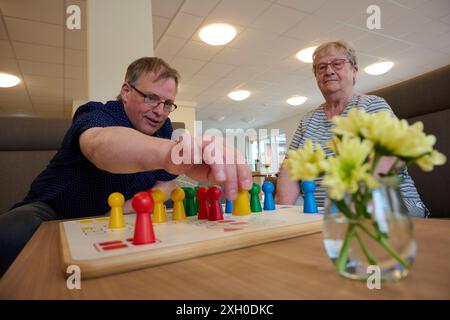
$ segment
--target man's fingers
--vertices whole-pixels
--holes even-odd
[[[225,164],[226,179],[224,183],[225,193],[225,195],[226,199],[233,200],[236,198],[238,189],[238,182],[237,178],[238,178],[236,165],[230,164],[226,165]]]
[[[251,188],[253,183],[251,170],[247,164],[238,164],[237,167],[237,173],[239,184],[239,188],[243,189],[248,190]]]

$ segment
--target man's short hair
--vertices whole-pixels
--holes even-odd
[[[358,68],[358,66],[356,54],[355,49],[347,42],[342,40],[338,40],[336,41],[332,41],[321,44],[320,46],[316,48],[314,52],[312,57],[313,59],[313,72],[315,75],[315,69],[318,56],[323,52],[328,50],[329,48],[342,49],[346,55],[349,62],[352,66]]]
[[[157,76],[156,81],[163,79],[171,78],[174,79],[177,89],[180,77],[178,71],[173,68],[166,62],[163,59],[155,57],[144,57],[134,61],[128,66],[124,81],[134,86],[137,86],[137,81],[142,74],[147,73],[155,73]],[[120,93],[117,97],[117,100],[121,101],[121,96]]]

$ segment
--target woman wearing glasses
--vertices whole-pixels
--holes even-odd
[[[390,107],[384,99],[378,96],[355,93],[355,85],[358,66],[355,50],[347,43],[343,41],[322,43],[315,51],[313,55],[313,71],[318,86],[325,100],[323,104],[305,115],[301,121],[295,133],[289,149],[295,150],[303,145],[307,138],[319,143],[328,155],[332,154],[331,150],[326,147],[326,142],[331,140],[332,134],[330,130],[333,126],[332,117],[338,115],[346,115],[351,108],[358,108],[370,113],[386,110],[394,114]],[[411,215],[422,217],[426,217],[429,213],[417,192],[413,181],[405,169],[402,173],[403,182],[400,188],[403,200]],[[300,194],[299,184],[290,180],[286,169],[282,167],[277,183],[277,202],[281,204],[295,204]],[[318,205],[323,207],[326,196],[326,190],[320,187],[320,177],[316,182],[318,186],[315,195]]]

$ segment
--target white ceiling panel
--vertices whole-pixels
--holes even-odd
[[[77,66],[86,66],[87,64],[87,59],[86,52],[81,50],[67,49],[66,48],[64,52],[65,54],[65,61],[64,61],[66,65]]]
[[[156,47],[155,50],[156,55],[160,56],[165,55],[175,56],[178,52],[185,44],[188,40],[177,37],[167,35],[167,36],[163,37]]]
[[[432,18],[437,19],[447,16],[450,12],[450,1],[446,0],[431,0],[429,1],[421,4],[415,8],[417,11],[428,16]]]
[[[247,26],[251,23],[263,12],[272,4],[268,1],[262,0],[244,0],[246,1],[238,0],[222,0],[217,6],[210,14],[208,17],[209,20],[213,20],[231,23],[243,26]]]
[[[224,77],[234,70],[236,67],[233,65],[209,62],[198,72],[198,74],[203,75],[209,76]]]
[[[30,75],[34,75],[50,77],[56,77],[63,78],[63,65],[61,64],[48,63],[28,61],[26,60],[19,60],[19,64],[23,74]]]
[[[82,50],[86,50],[87,48],[87,31],[85,30],[79,30],[75,29],[73,30],[69,30],[65,29],[64,34],[65,47],[71,49]]]
[[[8,39],[8,36],[6,32],[6,27],[4,25],[3,20],[4,19],[0,20],[0,40],[4,39]]]
[[[239,49],[250,49],[253,51],[261,51],[268,47],[271,43],[277,39],[277,34],[273,32],[269,31],[262,32],[261,30],[251,28],[247,28],[236,36],[234,40],[228,44],[228,47]]]
[[[63,82],[61,78],[49,77],[33,75],[25,75],[24,78],[28,86],[39,87],[45,87],[54,88],[59,90],[63,88]]]
[[[219,0],[185,0],[182,6],[181,10],[182,12],[194,15],[200,16],[204,16],[208,15],[211,11],[219,2]]]
[[[182,78],[184,77],[184,74],[191,75],[192,75],[198,72],[198,71],[208,62],[199,60],[177,57],[172,60],[172,66],[177,69],[180,73]]]
[[[208,61],[216,55],[223,48],[219,46],[210,46],[205,43],[200,41],[190,40],[185,45],[179,52],[179,55],[185,58],[195,59]]]
[[[290,29],[306,16],[306,14],[291,8],[286,7],[274,4],[262,14],[251,23],[250,27],[266,30],[269,32],[279,35]]]
[[[437,37],[450,32],[450,25],[443,23],[439,21],[433,21],[423,26],[424,28],[418,29],[405,35],[400,37],[401,38],[412,43],[419,44],[426,41],[430,39],[430,33],[433,34],[433,37]]]
[[[161,17],[172,18],[178,11],[183,2],[183,0],[169,0],[171,1],[163,0],[151,0],[152,4],[152,15],[160,16]]]
[[[293,8],[294,8],[303,12],[309,13],[313,13],[317,11],[321,6],[327,2],[327,0],[317,0],[313,1],[309,0],[278,0],[277,3]]]
[[[64,77],[67,79],[81,80],[81,82],[86,82],[83,80],[87,79],[87,75],[86,73],[87,71],[85,67],[64,65]]]
[[[291,29],[285,33],[285,35],[295,39],[311,41],[324,36],[328,36],[329,32],[334,29],[338,26],[332,19],[326,18],[314,15],[309,15],[298,23],[298,24]]]
[[[181,12],[174,18],[166,31],[167,35],[170,35],[185,39],[190,39],[196,31],[202,22],[204,18],[184,13]]]
[[[15,58],[15,56],[11,45],[9,41],[7,40],[0,40],[0,57],[3,58]]]
[[[169,25],[170,21],[170,18],[162,17],[153,15],[152,19],[153,37],[155,48],[159,43],[160,41],[162,36],[166,30]]]
[[[18,59],[28,60],[38,62],[43,62],[63,64],[63,48],[59,48],[55,47],[41,45],[31,44],[19,42],[13,42],[13,46],[15,50]]]
[[[181,73],[180,92],[176,100],[197,103],[197,119],[209,119],[204,125],[211,124],[220,127],[249,127],[268,123],[312,109],[324,101],[311,70],[311,65],[300,62],[294,57],[297,51],[308,46],[317,45],[327,40],[344,39],[355,44],[361,67],[357,79],[357,90],[370,91],[446,65],[450,60],[450,1],[445,0],[199,0],[152,0],[154,47],[155,54],[163,58]],[[0,71],[15,73],[24,78],[24,83],[12,89],[0,89],[0,96],[11,95],[24,96],[16,99],[17,105],[34,114],[70,117],[72,98],[86,96],[87,65],[86,60],[86,19],[82,19],[82,31],[69,31],[64,27],[65,7],[72,3],[82,5],[82,12],[86,12],[85,1],[75,0],[0,0],[1,22],[6,21],[8,25],[0,26]],[[237,29],[237,37],[227,45],[214,47],[203,44],[198,37],[199,28],[211,22],[225,22],[233,24]],[[367,64],[390,58],[395,62],[394,69],[382,76],[369,76],[362,70]],[[381,30],[368,30],[366,9],[371,3],[381,7]],[[252,92],[250,98],[240,103],[233,102],[226,95],[235,88],[249,88]],[[291,107],[284,101],[294,93],[308,96],[307,102],[299,107]],[[15,108],[9,103],[7,112],[0,104],[0,113],[12,114]],[[209,117],[222,115],[226,117],[222,122],[212,121]],[[253,119],[254,123],[246,122],[241,119]]]
[[[63,47],[63,26],[59,25],[52,24],[20,19],[16,18],[11,18],[5,17],[5,21],[8,31],[10,38],[14,41],[18,41],[37,44],[59,47]]]
[[[55,24],[62,25],[64,21],[64,1],[62,0],[0,0],[0,7],[4,16],[13,17],[18,17],[24,19],[39,21]]]

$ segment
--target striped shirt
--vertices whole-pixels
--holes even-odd
[[[289,147],[290,150],[295,150],[304,145],[306,139],[310,139],[315,143],[319,143],[324,150],[327,157],[334,155],[333,151],[325,146],[327,141],[331,140],[332,136],[331,130],[334,126],[331,120],[327,118],[324,110],[323,105],[307,113],[301,121],[295,133],[292,141]],[[427,217],[430,213],[422,201],[417,191],[412,179],[405,168],[398,175],[404,180],[400,186],[400,192],[404,203],[409,211],[410,215],[420,217]],[[383,98],[372,95],[367,95],[355,94],[350,100],[341,114],[346,116],[351,108],[357,108],[368,113],[375,113],[381,111],[388,111],[395,116],[391,108]],[[315,194],[316,201],[319,206],[323,206],[327,195],[326,189],[320,186],[322,178],[316,179],[317,188]]]

